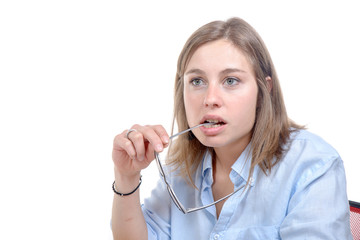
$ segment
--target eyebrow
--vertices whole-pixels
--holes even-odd
[[[228,69],[224,69],[224,70],[220,72],[223,74],[227,74],[231,73],[236,72],[246,73],[247,72],[241,69],[235,68],[226,68]]]
[[[235,72],[247,73],[246,72],[246,71],[236,68],[227,68],[220,72],[220,74],[224,75],[225,74],[229,74]],[[205,72],[203,70],[199,69],[191,69],[184,74],[184,75],[193,74],[205,74]]]
[[[199,69],[191,69],[184,74],[184,75],[195,74],[204,74],[205,72]]]

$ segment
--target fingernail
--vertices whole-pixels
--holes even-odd
[[[164,143],[169,143],[169,138],[165,136],[162,138]]]
[[[155,145],[157,146],[155,147],[156,151],[160,152],[161,150],[162,152],[163,148],[161,144],[157,144],[159,145]]]

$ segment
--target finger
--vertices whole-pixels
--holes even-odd
[[[153,128],[155,132],[159,135],[162,141],[164,146],[168,146],[167,145],[169,142],[169,136],[167,132],[163,126],[159,125],[155,125]]]
[[[147,145],[145,155],[145,160],[149,165],[151,161],[154,160],[155,156],[154,154],[155,150],[153,146],[149,143],[151,142],[147,142]]]
[[[170,139],[168,134],[164,127],[161,125],[154,125],[152,127],[155,132],[160,138],[163,144],[163,148],[167,147],[169,145]],[[156,150],[151,146],[153,145],[149,145],[148,149],[147,147],[146,155],[147,157],[145,158],[153,160],[155,158],[154,153],[154,151],[159,152],[161,152]]]
[[[126,136],[126,132],[128,131],[124,131],[124,132],[118,135],[114,138],[113,148],[117,151],[125,151],[131,159],[135,159],[136,157],[136,152],[132,142],[124,136]]]
[[[143,161],[145,157],[146,146],[145,143],[146,139],[145,139],[141,130],[136,130],[138,131],[134,131],[129,134],[128,135],[127,139],[131,142],[135,150],[136,159],[140,160],[138,161]]]
[[[150,146],[152,146],[155,151],[159,152],[163,151],[164,147],[167,143],[165,142],[168,142],[168,137],[166,131],[162,126],[158,125],[156,126],[144,126],[144,129],[142,130],[144,135],[144,138],[148,140],[150,144]]]

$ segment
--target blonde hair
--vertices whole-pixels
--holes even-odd
[[[186,67],[194,52],[201,46],[206,43],[222,39],[229,41],[246,55],[253,69],[256,79],[258,87],[258,94],[255,125],[254,123],[251,142],[252,151],[250,172],[249,176],[251,176],[256,165],[260,167],[264,173],[270,172],[272,167],[279,162],[284,151],[284,147],[288,140],[291,132],[303,127],[297,125],[288,118],[278,78],[272,61],[269,53],[264,43],[259,35],[248,23],[241,19],[237,18],[232,18],[226,21],[217,21],[211,22],[203,26],[193,33],[185,44],[178,60],[177,69],[175,80],[174,109],[173,129],[175,120],[179,131],[189,128],[187,121],[185,110],[183,94],[184,83],[183,78]],[[180,136],[172,145],[168,160],[168,163],[176,166],[176,169],[180,169],[180,173],[194,186],[192,176],[202,159],[207,149],[214,150],[203,145],[193,136]],[[266,80],[267,76],[272,78],[272,86],[270,90]]]

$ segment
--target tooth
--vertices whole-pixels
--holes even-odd
[[[219,127],[222,125],[220,124],[214,124],[210,125],[206,125],[203,127],[208,128],[214,128]]]
[[[218,123],[220,121],[211,119],[206,121],[209,121],[207,122],[214,123]]]

